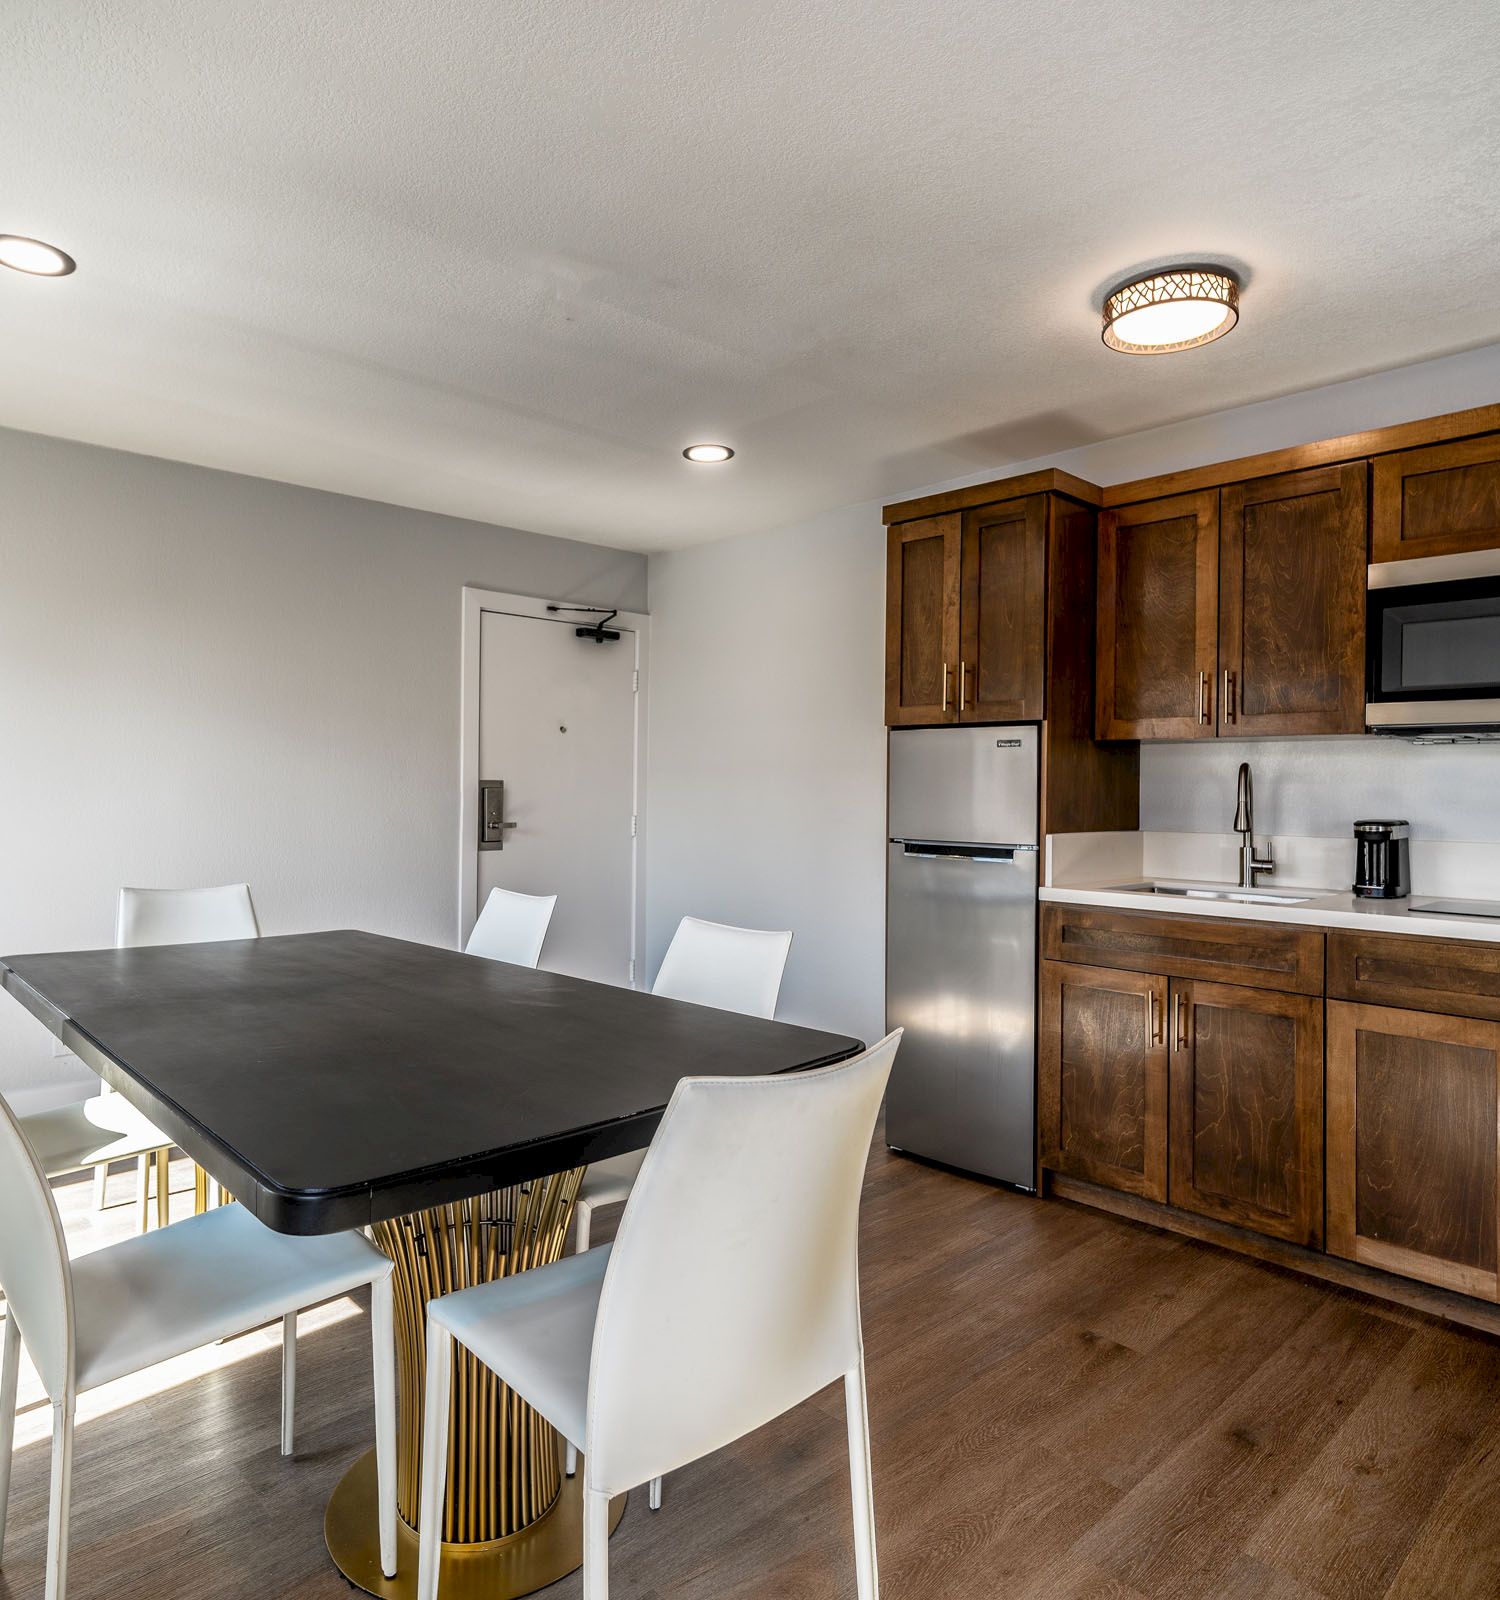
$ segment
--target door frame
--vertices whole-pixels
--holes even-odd
[[[477,916],[478,804],[481,693],[480,652],[483,615],[486,611],[567,624],[569,618],[553,616],[546,608],[570,604],[565,596],[553,600],[465,585],[462,590],[461,671],[457,947],[463,948]],[[642,853],[646,834],[646,727],[650,615],[621,609],[609,624],[624,633],[634,633],[636,674],[633,801],[637,827],[631,843],[632,875],[631,972],[639,983],[645,942],[645,876]]]

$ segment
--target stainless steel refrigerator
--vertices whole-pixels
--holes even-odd
[[[887,1025],[906,1029],[887,1097],[886,1136],[890,1146],[1031,1190],[1035,1188],[1035,1041],[1038,854],[1038,729],[1032,725],[892,730],[889,736]]]

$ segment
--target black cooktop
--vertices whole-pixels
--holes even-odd
[[[1500,902],[1459,899],[1422,898],[1409,901],[1409,908],[1412,912],[1438,915],[1463,916],[1500,919]]]

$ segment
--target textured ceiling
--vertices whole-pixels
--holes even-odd
[[[897,494],[1018,458],[1500,339],[1500,32],[1493,3],[1256,4],[809,0],[421,0],[9,0],[0,13],[7,90],[0,98],[0,229],[54,240],[79,259],[76,277],[47,283],[0,271],[0,423],[511,525],[651,551],[782,524],[836,503]],[[1100,291],[1127,269],[1173,256],[1222,259],[1246,269],[1241,325],[1226,341],[1172,358],[1122,358],[1098,342]],[[740,453],[729,468],[690,468],[678,452],[697,439],[726,440]]]

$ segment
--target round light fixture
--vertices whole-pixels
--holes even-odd
[[[683,450],[683,456],[690,462],[697,464],[717,464],[729,461],[735,454],[732,448],[722,444],[703,443],[689,446]]]
[[[1128,281],[1112,291],[1104,300],[1102,338],[1107,347],[1128,354],[1166,353],[1198,347],[1224,336],[1238,321],[1239,284],[1235,276],[1225,267],[1210,265],[1184,265],[1160,270]]]
[[[0,264],[27,274],[54,277],[66,276],[76,270],[76,263],[71,256],[54,246],[32,238],[0,233]]]

